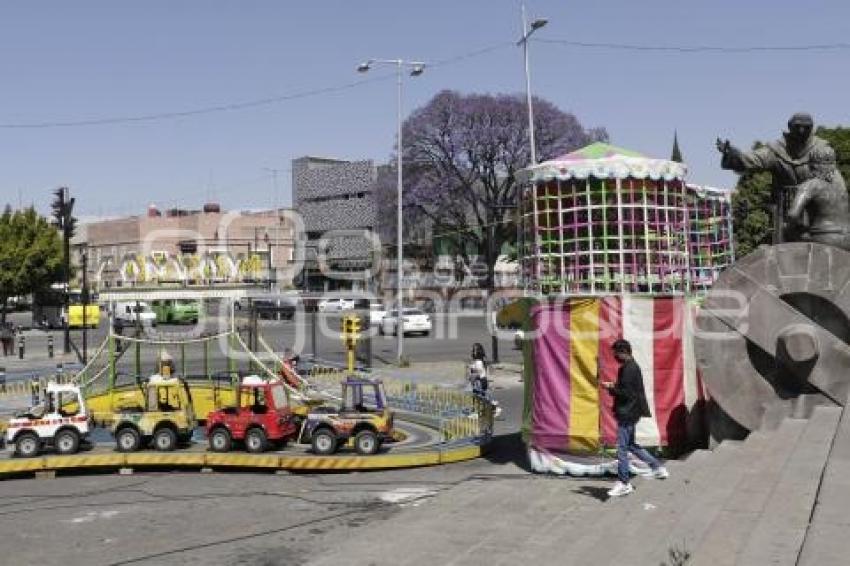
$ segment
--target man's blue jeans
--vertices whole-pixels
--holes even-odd
[[[630,482],[629,465],[629,452],[633,453],[641,460],[645,462],[654,470],[660,467],[659,461],[647,451],[636,443],[635,438],[635,433],[636,423],[618,423],[617,438],[618,477],[621,482],[626,483]]]

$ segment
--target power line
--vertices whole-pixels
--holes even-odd
[[[388,80],[394,77],[394,72],[332,86],[310,89],[289,94],[187,110],[155,113],[132,116],[113,117],[60,121],[48,121],[25,123],[1,123],[0,129],[36,129],[93,126],[156,121],[174,119],[231,111],[235,111],[266,106],[288,101],[335,93],[357,88],[366,84]],[[850,43],[837,43],[794,45],[734,46],[689,45],[648,45],[602,42],[590,42],[556,39],[537,38],[532,41],[573,47],[651,52],[704,53],[791,52],[842,50],[850,49]],[[512,46],[513,42],[504,42],[427,64],[430,68],[446,66]]]
[[[80,120],[9,124],[0,124],[0,128],[7,129],[32,129],[105,125],[122,123],[156,121],[160,120],[181,118],[227,111],[232,111],[265,106],[282,102],[342,91],[358,87],[364,84],[386,80],[394,77],[394,74],[385,74],[340,85],[308,90],[290,94],[243,102],[231,103],[196,109],[134,116],[116,117]]]
[[[587,42],[557,39],[538,38],[532,41],[543,43],[557,44],[571,47],[609,49],[632,51],[648,51],[690,53],[710,52],[723,53],[776,52],[844,50],[850,49],[850,43],[838,43],[794,45],[729,46],[693,45],[648,45],[600,42]]]
[[[395,72],[385,74],[375,75],[369,78],[344,83],[339,85],[310,89],[294,93],[241,102],[230,103],[188,110],[156,113],[132,116],[114,117],[59,121],[48,121],[25,123],[1,123],[0,129],[37,129],[94,126],[155,121],[175,119],[229,111],[235,111],[271,105],[293,100],[340,92],[356,88],[368,84],[395,78]],[[429,68],[446,66],[489,53],[513,45],[509,42],[504,42],[427,64]]]

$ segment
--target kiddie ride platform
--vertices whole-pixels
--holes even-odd
[[[180,340],[154,336],[117,336],[112,331],[88,364],[75,376],[59,376],[51,381],[3,385],[4,406],[33,407],[8,423],[9,433],[4,435],[10,446],[0,458],[0,475],[77,470],[159,468],[302,470],[306,471],[384,469],[434,465],[477,458],[491,437],[493,409],[466,392],[410,382],[376,379],[353,370],[353,354],[360,328],[357,317],[345,316],[343,330],[350,361],[346,369],[316,366],[303,376],[259,338],[260,352],[253,352],[233,326],[221,334]],[[174,379],[175,365],[166,348],[180,352],[179,373],[186,375],[188,347],[201,349],[204,370],[202,378]],[[126,353],[135,361],[132,375],[141,376],[144,348],[157,350],[156,373],[144,379],[121,377],[119,364]],[[225,346],[227,371],[214,372],[209,354],[215,341]],[[237,359],[248,360],[247,373],[237,367]],[[150,449],[138,451],[143,439],[152,443]],[[207,428],[196,426],[212,418]]]
[[[255,369],[266,376],[234,377],[233,388],[207,381],[164,380],[159,374],[143,382],[118,384],[113,376],[105,389],[94,387],[84,373],[43,384],[18,382],[3,387],[3,408],[26,407],[41,396],[43,406],[69,408],[49,395],[76,393],[72,403],[77,419],[63,419],[60,414],[37,417],[23,428],[45,428],[37,435],[48,439],[48,445],[29,451],[15,444],[21,433],[5,435],[9,446],[0,453],[0,476],[54,474],[58,471],[132,470],[149,468],[214,470],[241,469],[306,471],[334,471],[399,468],[436,465],[481,457],[492,430],[492,412],[469,393],[410,382],[378,380],[334,367],[313,368],[304,379],[284,365],[272,370],[257,360]],[[297,435],[288,435],[286,444],[269,446],[270,450],[244,450],[241,441],[216,452],[205,436],[207,429],[199,426],[180,436],[189,442],[157,450],[118,449],[114,433],[121,437],[121,427],[104,426],[111,420],[116,426],[125,417],[116,417],[114,406],[140,406],[140,410],[159,399],[146,395],[171,382],[185,384],[185,401],[174,406],[192,407],[195,415],[229,414],[224,407],[243,407],[250,387],[265,383],[273,389],[285,386],[293,414],[304,427]],[[391,428],[379,446],[352,446],[358,438],[348,438],[341,428],[336,446],[329,449],[316,442],[317,432],[331,421],[351,422],[352,413],[327,411],[338,405],[341,384],[343,398],[355,397],[357,403],[374,404],[378,396]],[[59,432],[66,420],[80,421],[82,426],[102,425],[74,436],[88,435],[88,440],[79,444],[80,451],[61,444]],[[375,393],[350,392],[351,387],[370,383],[376,386]],[[369,411],[355,418],[366,418],[376,413]],[[10,428],[23,426],[9,420]],[[208,428],[214,437],[215,425]]]
[[[201,429],[196,429],[190,446],[169,452],[160,452],[151,450],[126,453],[116,451],[114,441],[106,431],[98,430],[97,440],[73,455],[60,455],[50,451],[33,458],[14,457],[8,449],[0,458],[0,475],[4,476],[37,473],[41,472],[150,469],[186,469],[205,470],[252,469],[274,471],[334,471],[403,468],[436,465],[478,458],[485,447],[482,443],[461,439],[444,442],[445,429],[441,431],[439,422],[429,422],[418,415],[410,415],[406,421],[404,415],[398,415],[396,425],[398,440],[385,445],[379,453],[362,457],[349,447],[343,447],[334,455],[324,456],[313,454],[307,444],[289,444],[285,449],[254,454],[237,451],[222,453],[209,451]]]

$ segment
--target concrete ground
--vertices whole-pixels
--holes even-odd
[[[487,489],[496,482],[512,490],[521,485],[543,485],[526,471],[517,431],[521,407],[521,384],[516,367],[497,370],[493,388],[503,404],[507,418],[497,421],[494,455],[484,459],[428,468],[339,474],[197,473],[167,471],[132,474],[62,475],[53,479],[7,479],[0,482],[0,528],[3,552],[16,564],[73,565],[161,564],[250,565],[304,564],[330,551],[344,552],[368,526],[379,529],[410,520],[405,514],[426,508],[445,509],[452,516],[459,494]],[[354,555],[346,564],[361,564]],[[577,503],[587,498],[575,494]]]
[[[790,419],[774,432],[751,435],[745,442],[723,442],[715,452],[699,451],[684,461],[668,462],[672,478],[663,481],[635,478],[636,494],[610,501],[606,494],[613,480],[541,476],[530,473],[518,431],[522,407],[522,384],[517,364],[506,364],[495,372],[494,393],[504,408],[504,418],[496,422],[496,436],[486,458],[437,467],[357,473],[311,474],[149,472],[133,474],[68,475],[50,479],[5,479],[0,482],[0,526],[3,554],[0,563],[54,565],[269,565],[458,566],[533,564],[727,565],[738,564],[845,564],[850,545],[846,540],[847,474],[850,415],[837,408],[820,409],[810,420]],[[387,371],[398,377],[416,371],[427,380],[459,387],[463,366],[446,356]]]

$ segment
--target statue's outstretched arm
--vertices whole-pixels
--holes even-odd
[[[768,170],[772,168],[775,161],[775,157],[772,151],[764,145],[749,152],[743,151],[733,145],[726,140],[723,146],[723,154],[720,167],[742,173],[753,171]]]

